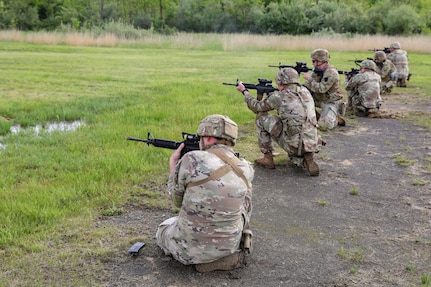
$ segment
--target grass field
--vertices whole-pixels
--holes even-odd
[[[373,56],[368,48],[388,46],[391,40],[387,38],[382,42],[361,40],[361,50],[348,39],[338,46],[343,48],[331,50],[334,39],[321,40],[318,47],[311,43],[305,48],[290,39],[269,37],[264,48],[265,38],[245,35],[220,36],[225,42],[214,41],[214,35],[192,35],[178,39],[166,37],[159,42],[139,43],[122,42],[111,45],[80,45],[26,40],[5,37],[2,31],[0,39],[0,58],[2,69],[0,108],[0,260],[3,279],[0,286],[53,286],[60,276],[67,276],[71,286],[91,281],[98,266],[80,266],[81,258],[94,255],[102,261],[111,251],[98,248],[97,241],[110,234],[109,229],[97,234],[87,231],[99,215],[121,212],[122,206],[135,193],[149,194],[146,204],[156,206],[168,206],[167,202],[157,200],[157,193],[147,187],[167,182],[169,151],[126,140],[127,136],[146,138],[148,132],[152,132],[155,137],[180,141],[182,131],[194,133],[200,120],[207,115],[217,113],[228,115],[239,124],[241,130],[248,130],[238,141],[236,150],[251,161],[258,154],[253,123],[254,116],[247,108],[240,93],[231,86],[224,86],[222,82],[235,83],[237,79],[250,83],[257,83],[257,78],[274,79],[278,68],[267,67],[281,63],[294,65],[296,60],[306,62],[311,66],[309,55],[312,48],[327,47],[331,52],[331,63],[341,70],[348,70],[356,65],[349,60],[362,59]],[[409,50],[410,67],[413,77],[405,92],[429,98],[431,93],[431,56],[422,50]],[[83,124],[75,131],[48,131],[42,128],[37,134],[34,130],[35,126],[79,120]],[[52,246],[63,240],[73,242],[74,249],[59,250],[52,259]],[[406,45],[426,47],[431,52],[430,39],[420,38],[416,44],[406,40]],[[45,274],[54,266],[60,269],[73,269],[75,273],[59,275]],[[286,40],[292,49],[270,47]],[[11,133],[10,129],[19,125],[23,130],[18,133]]]

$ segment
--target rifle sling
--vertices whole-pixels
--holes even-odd
[[[224,176],[229,172],[233,170],[237,176],[241,177],[244,182],[249,189],[250,187],[249,183],[244,174],[242,170],[235,164],[239,162],[239,159],[235,157],[231,158],[225,154],[222,150],[218,149],[211,149],[207,151],[219,157],[222,161],[226,163],[225,165],[217,169],[211,173],[208,177],[198,181],[188,183],[187,188],[190,187],[197,186],[212,180],[215,180]]]

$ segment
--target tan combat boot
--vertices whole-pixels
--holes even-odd
[[[337,122],[339,126],[345,126],[346,124],[345,120],[341,117],[342,116],[337,115]]]
[[[320,172],[319,166],[317,164],[313,159],[313,153],[309,152],[311,153],[305,153],[304,155],[303,164],[305,168],[308,172],[310,176],[318,176]]]
[[[264,166],[266,168],[271,169],[275,169],[275,164],[273,158],[273,156],[271,152],[264,154],[264,157],[260,159],[256,159],[255,162],[260,165]]]
[[[207,272],[220,270],[221,271],[229,271],[240,267],[243,266],[244,262],[245,255],[243,251],[239,251],[227,256],[219,259],[213,262],[207,263],[197,264],[196,263],[195,268],[197,271],[202,273]]]

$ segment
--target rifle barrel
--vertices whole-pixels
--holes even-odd
[[[132,137],[127,137],[127,140],[129,140],[143,142],[148,143],[149,141],[145,139],[138,138]]]

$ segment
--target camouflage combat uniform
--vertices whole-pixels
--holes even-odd
[[[340,79],[337,69],[329,63],[325,70],[318,72],[320,73],[313,72],[312,78],[304,83],[304,86],[308,88],[312,94],[315,102],[315,106],[321,108],[321,113],[318,122],[319,128],[323,130],[332,129],[338,125],[337,115],[338,116],[343,103],[343,94],[339,83]]]
[[[397,81],[397,86],[402,87],[406,87],[406,82],[409,76],[408,57],[407,53],[406,51],[399,48],[397,48],[387,55],[387,59],[389,59],[395,66],[397,70],[394,76],[394,77]]]
[[[302,159],[305,152],[318,152],[320,147],[319,144],[319,137],[317,129],[317,123],[314,102],[312,97],[307,89],[298,84],[289,84],[281,91],[269,94],[266,98],[260,101],[256,100],[249,94],[245,95],[245,100],[249,109],[257,114],[256,119],[258,144],[262,153],[266,154],[272,152],[272,140],[278,143],[281,148],[287,152],[293,163],[302,166]],[[273,110],[277,110],[279,116],[272,115],[267,112]]]
[[[382,100],[380,94],[380,85],[381,79],[379,74],[371,70],[366,71],[358,73],[357,75],[353,76],[350,80],[346,80],[345,84],[344,84],[347,91],[351,91],[352,96],[351,100],[352,102],[352,106],[355,112],[365,113],[366,116],[371,112],[375,112],[379,109]]]
[[[391,77],[393,73],[397,70],[395,66],[391,61],[386,59],[386,60],[381,63],[376,63],[377,67],[377,71],[376,71],[381,77],[381,94],[386,94],[391,93],[393,86],[392,78]]]
[[[220,150],[230,158],[236,157],[231,146],[217,144],[204,151],[192,151],[185,154],[176,166],[175,172],[171,173],[168,182],[168,188],[175,206],[181,208],[177,217],[171,218],[160,224],[156,236],[158,245],[163,249],[166,254],[170,254],[177,260],[186,265],[212,262],[223,257],[233,254],[239,249],[244,225],[249,223],[252,208],[251,203],[252,192],[251,187],[254,171],[250,163],[243,159],[237,159],[237,164],[250,184],[248,188],[245,181],[231,171],[219,178],[194,186],[190,184],[206,178],[214,171],[225,166],[225,162],[211,152],[212,148]]]

